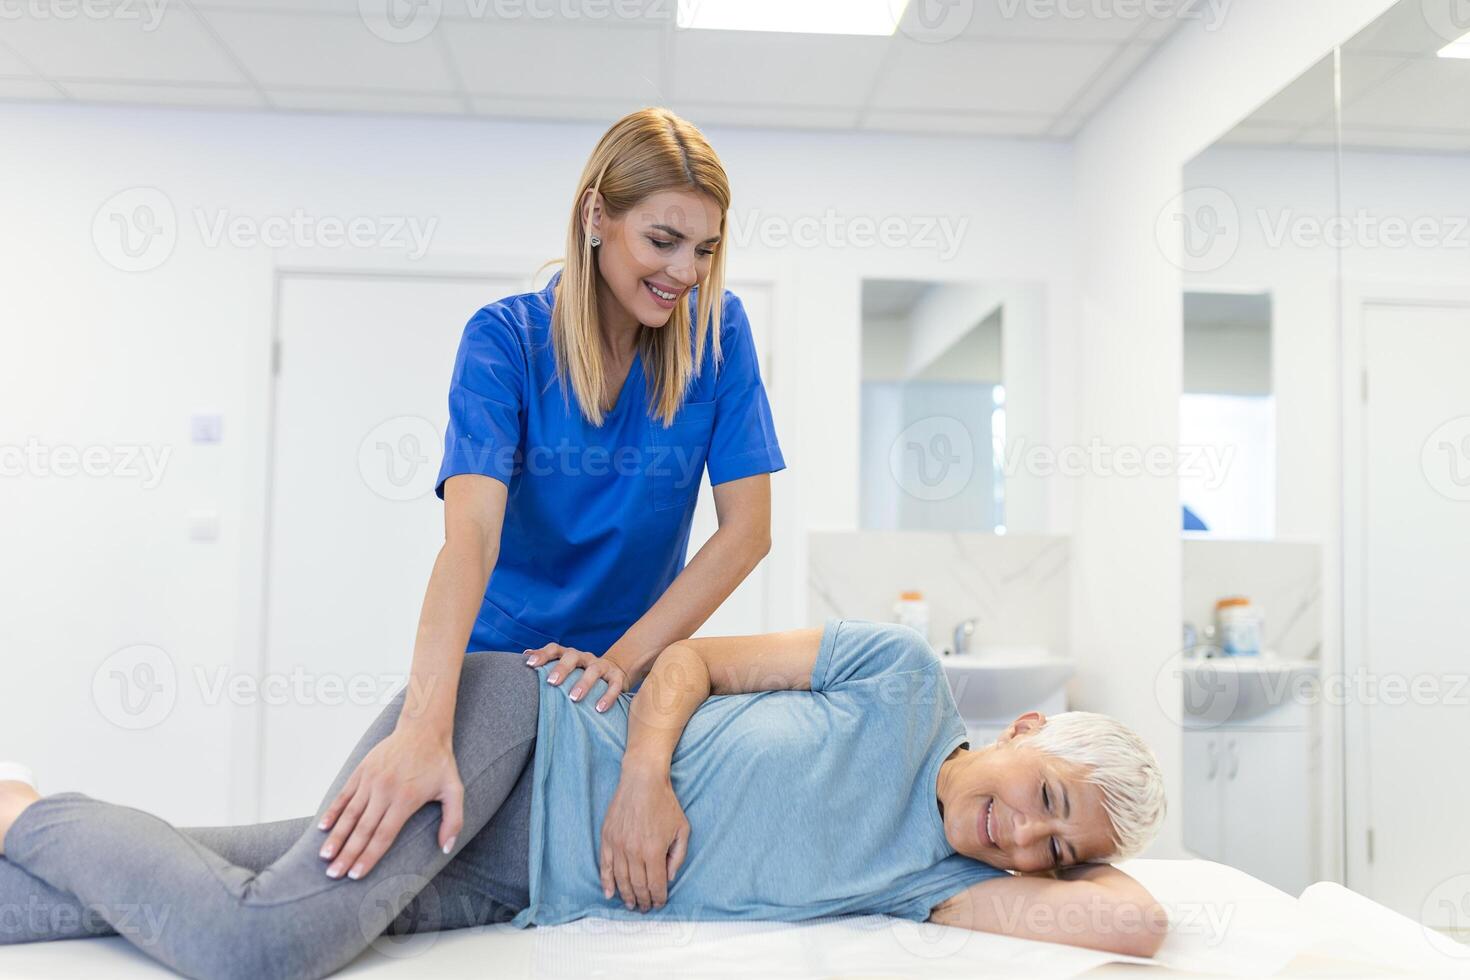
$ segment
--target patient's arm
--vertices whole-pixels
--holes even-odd
[[[977,883],[932,909],[929,922],[1030,939],[1074,945],[1121,954],[1152,957],[1162,943],[1169,925],[1166,911],[1142,885],[1128,875],[1109,865],[1083,864],[1044,875],[1010,875]]]
[[[599,870],[605,896],[619,892],[627,906],[645,911],[665,905],[668,882],[673,880],[687,852],[690,828],[672,788],[670,771],[673,753],[689,719],[709,695],[808,687],[821,640],[822,630],[800,630],[755,636],[684,640],[671,645],[660,653],[633,703],[629,714],[628,737],[619,784],[604,819],[600,841]]]

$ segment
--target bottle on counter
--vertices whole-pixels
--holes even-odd
[[[1237,596],[1219,599],[1215,609],[1221,653],[1225,656],[1260,656],[1262,647],[1264,630],[1264,619],[1261,610],[1250,603],[1249,599]]]
[[[928,605],[920,591],[903,591],[894,608],[895,622],[914,629],[927,639],[929,635],[929,615]]]

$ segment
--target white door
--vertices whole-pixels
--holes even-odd
[[[261,820],[311,814],[364,729],[407,676],[424,590],[443,535],[442,504],[433,493],[447,417],[447,394],[454,358],[465,323],[479,306],[527,287],[514,281],[419,277],[285,276],[279,299],[280,370],[276,380],[276,410],[268,546],[266,675],[279,694],[262,685]]]
[[[1465,877],[1470,851],[1470,782],[1466,778],[1465,756],[1470,743],[1470,712],[1464,680],[1470,669],[1470,620],[1465,591],[1470,579],[1470,349],[1470,308],[1373,306],[1366,310],[1363,336],[1368,395],[1364,411],[1363,641],[1367,675],[1374,683],[1364,696],[1373,854],[1369,869],[1371,898],[1431,925],[1451,925],[1454,904],[1434,900],[1457,876]]]
[[[385,700],[406,680],[425,587],[442,538],[442,504],[432,492],[441,458],[451,369],[464,324],[479,306],[529,287],[508,279],[302,275],[283,278],[280,299],[280,369],[276,382],[276,415],[268,545],[266,681],[260,688],[263,735],[260,820],[298,816],[315,810],[338,768]],[[704,634],[760,632],[765,628],[766,575],[764,562],[710,619]],[[772,298],[768,286],[733,284],[747,306],[764,370],[770,336]],[[713,502],[706,475],[691,532],[691,555],[716,528]]]

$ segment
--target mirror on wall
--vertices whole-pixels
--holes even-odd
[[[1041,289],[1033,285],[992,282],[945,282],[874,278],[862,281],[860,494],[860,526],[868,530],[963,531],[1003,534],[1014,529],[1037,530],[1044,519],[1043,491],[1016,462],[1014,435],[1037,431],[1043,396],[1038,368],[1043,309]]]
[[[1416,694],[1352,699],[1345,708],[1346,881],[1370,897],[1433,928],[1470,932],[1470,782],[1444,778],[1440,750],[1470,744],[1464,604],[1465,555],[1470,554],[1470,334],[1470,3],[1465,0],[1401,0],[1341,47],[1341,138],[1344,500],[1342,621],[1345,673],[1390,683],[1412,678]]]
[[[1241,869],[1293,895],[1332,873],[1338,850],[1322,828],[1340,823],[1340,812],[1321,789],[1330,771],[1320,749],[1329,717],[1315,703],[1292,696],[1323,677],[1331,595],[1323,546],[1335,536],[1332,512],[1341,491],[1335,461],[1339,351],[1337,252],[1330,239],[1338,223],[1335,56],[1330,53],[1184,166],[1182,223],[1182,382],[1179,408],[1182,652],[1179,673],[1183,844],[1189,853]]]
[[[1179,441],[1186,454],[1201,465],[1181,467],[1180,484],[1184,532],[1208,538],[1268,540],[1274,536],[1276,496],[1275,406],[1272,391],[1271,338],[1272,299],[1269,293],[1231,292],[1187,292],[1184,297],[1183,376]]]

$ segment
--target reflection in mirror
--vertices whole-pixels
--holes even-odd
[[[1347,883],[1372,898],[1433,928],[1470,932],[1470,781],[1445,776],[1444,752],[1459,756],[1470,741],[1470,711],[1466,711],[1465,556],[1470,553],[1470,387],[1464,378],[1470,361],[1470,3],[1465,0],[1402,0],[1341,47],[1344,387],[1343,620],[1346,673],[1390,684],[1411,680],[1417,694],[1356,699],[1346,707]]]
[[[866,280],[862,287],[861,520],[863,529],[1005,532],[1006,495],[1004,473],[1006,425],[1003,343],[1007,291],[974,283],[943,283],[897,280]]]
[[[1181,703],[1183,843],[1190,853],[1236,867],[1292,895],[1330,874],[1338,853],[1322,827],[1339,823],[1336,810],[1319,790],[1328,769],[1316,750],[1329,721],[1314,703],[1290,695],[1321,675],[1330,588],[1323,581],[1322,543],[1333,536],[1333,505],[1341,493],[1330,453],[1336,430],[1331,412],[1338,389],[1337,253],[1329,241],[1337,220],[1335,60],[1331,53],[1186,165],[1184,172],[1180,498],[1186,532],[1181,551],[1182,634]]]
[[[1274,401],[1272,395],[1271,346],[1271,299],[1268,294],[1191,292],[1184,297],[1183,378],[1179,444],[1190,454],[1221,449],[1212,465],[1181,466],[1180,488],[1185,531],[1209,537],[1269,540],[1274,534],[1276,494]]]

